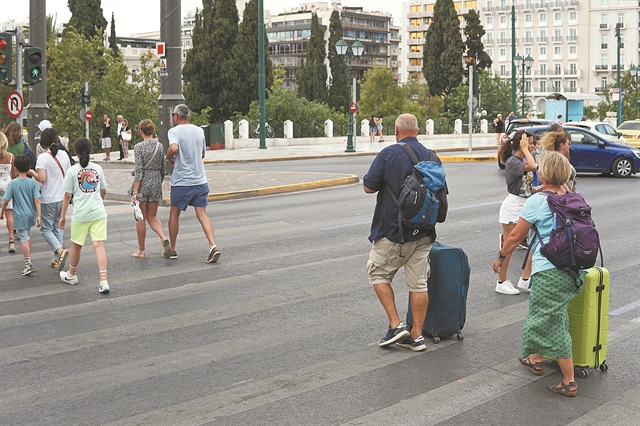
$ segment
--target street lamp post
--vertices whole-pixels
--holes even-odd
[[[348,67],[348,85],[351,86],[351,76],[352,72],[351,67],[351,61],[352,57],[358,57],[362,55],[364,50],[364,46],[361,42],[356,40],[351,46],[341,38],[335,45],[336,52],[341,56],[346,56],[346,59]],[[350,109],[350,103],[347,105],[349,117],[347,135],[347,146],[345,152],[355,152],[353,141],[353,114]],[[351,91],[349,88],[349,94],[348,98],[351,99]]]
[[[522,99],[521,114],[521,118],[524,118],[525,100],[525,76],[526,72],[530,70],[534,62],[533,58],[529,55],[525,58],[521,57],[519,54],[514,57],[513,62],[517,70],[521,70],[522,74]]]
[[[631,66],[630,71],[631,74],[635,81],[635,118],[638,119],[638,83],[640,75],[640,66],[636,67],[637,66]]]

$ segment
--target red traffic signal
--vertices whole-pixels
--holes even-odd
[[[13,48],[12,43],[12,35],[8,33],[0,33],[0,83],[4,84],[8,84],[12,82],[13,78],[13,73],[12,69],[13,65],[12,56],[12,52]]]

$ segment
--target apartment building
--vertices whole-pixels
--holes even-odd
[[[325,40],[328,48],[329,29],[330,19],[333,10],[339,10],[343,29],[343,39],[350,44],[358,40],[365,46],[363,55],[352,60],[352,75],[360,79],[366,70],[376,65],[389,67],[391,47],[390,36],[391,16],[378,12],[366,12],[362,7],[342,7],[340,2],[333,2],[330,8],[327,2],[312,3],[302,4],[291,11],[272,16],[266,21],[267,31],[269,42],[269,55],[274,65],[280,64],[284,67],[286,74],[282,85],[290,90],[295,89],[297,76],[306,59],[306,50],[311,31],[312,14],[316,13],[320,24],[325,26]],[[325,62],[328,68],[328,59]]]
[[[397,25],[391,24],[389,28],[390,29],[389,38],[389,46],[390,50],[389,63],[389,67],[393,73],[395,82],[399,83],[401,79],[402,51],[402,42],[401,35],[402,27]]]
[[[458,14],[462,15],[470,8],[477,8],[486,33],[483,40],[486,50],[493,62],[491,71],[502,78],[511,79],[512,71],[512,44],[516,45],[516,55],[534,58],[533,66],[525,72],[523,86],[522,69],[516,70],[519,97],[524,91],[526,110],[543,111],[547,96],[555,91],[571,97],[585,98],[587,104],[596,105],[599,99],[592,94],[602,94],[606,85],[614,81],[617,69],[617,41],[614,34],[616,23],[622,23],[620,66],[621,71],[628,70],[631,64],[640,64],[640,1],[636,0],[479,0],[471,2],[454,2]],[[402,32],[405,64],[401,68],[401,82],[413,78],[421,78],[422,54],[424,35],[433,16],[434,0],[413,0],[403,4]],[[512,5],[515,19],[515,39],[512,40]]]

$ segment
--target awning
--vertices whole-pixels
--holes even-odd
[[[552,100],[585,100],[600,101],[603,99],[599,95],[586,93],[567,92],[562,93],[555,92],[548,95],[545,99]]]

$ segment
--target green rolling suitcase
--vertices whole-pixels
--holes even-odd
[[[572,347],[574,368],[577,376],[583,378],[588,377],[587,369],[594,369],[607,370],[606,355],[608,332],[609,293],[610,279],[608,270],[601,267],[594,267],[589,269],[585,279],[585,283],[579,295],[568,304],[569,322],[569,329],[572,339]]]

